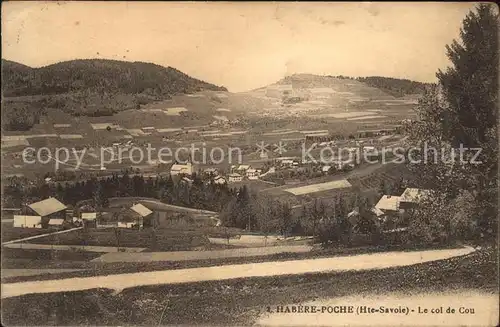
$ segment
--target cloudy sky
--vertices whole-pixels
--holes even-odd
[[[231,91],[248,90],[272,83],[289,74],[296,73],[360,76],[378,75],[411,79],[421,81],[435,81],[435,71],[448,65],[444,47],[458,36],[462,20],[474,4],[470,3],[233,3],[219,3],[99,2],[95,3],[77,2],[2,2],[2,42],[3,58],[38,67],[61,61],[82,58],[99,58],[153,62],[161,65],[174,67],[192,76],[226,87]]]

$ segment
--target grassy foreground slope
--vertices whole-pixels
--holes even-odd
[[[468,256],[398,268],[357,272],[318,274],[265,278],[256,278],[192,284],[156,286],[128,289],[118,294],[113,294],[111,290],[99,289],[89,291],[68,293],[40,294],[2,300],[2,322],[7,325],[122,325],[126,324],[141,325],[181,324],[186,325],[250,325],[263,312],[268,305],[282,305],[318,299],[358,294],[382,294],[393,291],[412,293],[426,291],[439,291],[453,290],[457,291],[478,290],[490,293],[498,292],[497,269],[497,251],[493,249],[479,251]]]

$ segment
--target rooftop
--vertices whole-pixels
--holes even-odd
[[[136,204],[130,208],[133,211],[137,213],[143,217],[145,217],[151,214],[152,212],[152,211],[143,205],[139,203],[137,204]]]
[[[390,211],[397,211],[399,208],[400,197],[398,196],[387,195],[383,195],[376,205],[375,206],[376,209]]]
[[[30,205],[27,206],[29,207],[39,215],[41,216],[45,216],[67,209],[67,207],[62,203],[58,200],[55,198],[51,197],[44,200],[30,204]]]

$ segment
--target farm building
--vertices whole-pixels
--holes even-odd
[[[144,225],[148,226],[152,226],[152,223],[151,219],[152,215],[153,212],[148,208],[143,205],[143,204],[138,203],[133,205],[133,206],[129,209],[138,215],[139,227],[143,227]]]
[[[228,175],[228,182],[232,183],[233,182],[241,182],[243,180],[243,176],[237,173],[232,173]]]
[[[13,227],[24,228],[43,228],[42,223],[42,217],[38,216],[17,215],[14,215]]]
[[[97,213],[95,212],[82,212],[81,215],[81,220],[83,223],[85,227],[96,228],[97,226]]]
[[[183,174],[188,175],[192,175],[193,173],[193,166],[191,162],[186,162],[188,163],[182,164],[176,163],[172,165],[171,169],[170,170],[170,174],[172,177]]]
[[[147,226],[151,224],[150,218],[152,211],[147,208],[141,204],[136,204],[132,206],[127,208],[118,207],[114,208],[107,208],[106,211],[101,212],[96,220],[96,226],[99,228],[119,227],[120,228],[143,228],[145,220]]]
[[[376,205],[375,204],[375,209],[379,210],[385,213],[394,212],[398,212],[400,208],[400,197],[398,196],[387,195],[383,195]]]
[[[65,220],[67,207],[55,198],[52,197],[23,207],[20,215],[14,215],[14,227],[35,228],[44,228],[48,226],[51,219],[60,219]]]

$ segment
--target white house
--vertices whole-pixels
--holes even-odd
[[[193,166],[191,162],[188,162],[184,164],[180,164],[176,163],[172,165],[170,172],[170,174],[172,177],[180,174],[191,175],[193,174]]]
[[[228,182],[232,183],[233,182],[241,182],[243,180],[243,176],[237,173],[232,173],[228,175]]]
[[[42,217],[40,216],[15,215],[14,215],[13,227],[24,228],[42,228]]]
[[[259,178],[260,174],[257,170],[253,168],[249,168],[246,172],[246,174],[247,178],[251,180],[255,180]]]

